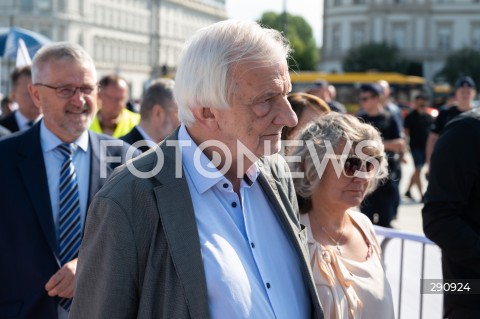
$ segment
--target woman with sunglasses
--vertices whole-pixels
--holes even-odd
[[[356,117],[332,112],[320,118],[304,130],[300,135],[303,145],[290,149],[289,155],[298,157],[296,162],[290,162],[301,213],[300,222],[307,227],[308,241],[312,268],[317,289],[326,318],[382,318],[386,319],[394,318],[391,290],[381,262],[381,250],[376,239],[372,223],[364,214],[354,210],[362,201],[366,195],[375,189],[383,177],[387,176],[387,168],[382,141],[378,131],[369,124],[361,123]]]

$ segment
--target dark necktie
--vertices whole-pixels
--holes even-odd
[[[62,266],[72,260],[78,253],[81,241],[81,222],[80,207],[78,185],[75,169],[72,160],[72,152],[70,144],[63,144],[58,146],[57,148],[64,158],[60,173],[59,192],[59,251],[60,261]],[[60,304],[66,311],[70,311],[71,299],[62,298]]]

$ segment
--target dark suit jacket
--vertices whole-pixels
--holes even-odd
[[[0,120],[0,125],[6,128],[11,132],[13,133],[19,131],[19,127],[15,117],[15,112],[17,112],[18,111],[14,111],[6,117]]]
[[[56,237],[44,160],[40,142],[40,124],[38,123],[29,130],[17,133],[0,141],[0,304],[0,318],[25,318],[46,319],[57,318],[57,300],[48,296],[44,287],[49,278],[59,269],[58,248]],[[91,163],[90,172],[76,172],[90,175],[89,202],[104,183],[105,179],[100,179],[100,140],[113,139],[107,136],[89,132],[89,141],[91,149]],[[124,156],[127,148],[123,147],[107,147],[107,156]],[[118,163],[109,166],[106,171],[111,172]]]
[[[11,131],[6,128],[5,127],[0,125],[0,137],[3,137],[11,134]]]
[[[69,318],[101,319],[106,318],[206,319],[210,317],[206,280],[194,210],[184,170],[181,178],[175,178],[176,147],[166,146],[166,140],[178,140],[178,130],[159,145],[165,157],[163,167],[158,174],[145,178],[137,178],[124,167],[120,167],[95,197],[89,210],[84,240],[80,250],[74,299]],[[310,295],[313,318],[324,318],[318,299],[309,265],[306,231],[299,223],[295,192],[291,179],[281,178],[278,173],[288,168],[284,160],[277,154],[270,159],[258,162],[260,171],[258,180],[295,248],[302,265],[302,273]],[[159,159],[154,151],[148,151],[132,162],[141,172],[152,172]]]
[[[132,145],[136,142],[142,140],[144,140],[144,138],[139,131],[136,126],[129,132],[129,133],[119,138],[122,140]],[[138,148],[141,152],[145,152],[149,150],[151,148],[147,146],[142,146]]]

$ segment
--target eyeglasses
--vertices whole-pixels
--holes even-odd
[[[383,156],[378,156],[368,157],[363,159],[354,154],[349,154],[347,155],[336,155],[335,158],[345,160],[343,167],[343,172],[346,177],[361,177],[358,172],[360,172],[365,166],[366,172],[370,173],[383,161]]]
[[[44,87],[55,90],[57,96],[61,98],[70,98],[76,94],[77,90],[81,92],[84,95],[90,95],[98,88],[96,87],[92,87],[88,86],[80,87],[65,86],[57,87],[45,84],[39,83],[37,83],[33,85],[35,85]]]

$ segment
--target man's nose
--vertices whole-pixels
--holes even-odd
[[[76,88],[76,89],[73,95],[70,97],[70,101],[74,103],[72,104],[84,106],[83,105],[85,104],[85,95],[87,95],[83,92],[82,92],[81,88]]]
[[[273,124],[283,126],[293,127],[297,125],[298,124],[298,120],[297,116],[293,110],[292,109],[287,97],[283,97],[281,101],[279,106],[278,107],[278,113],[273,122]]]

